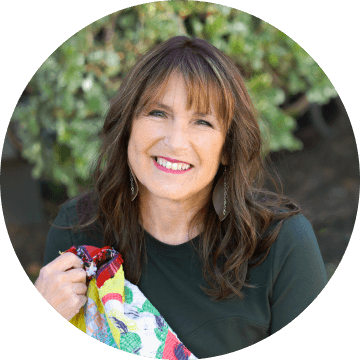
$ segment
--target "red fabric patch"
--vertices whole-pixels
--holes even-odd
[[[170,330],[168,330],[167,339],[166,337],[165,345],[162,358],[164,359],[171,360],[186,360],[191,354],[191,353],[177,338]]]
[[[98,288],[100,288],[104,283],[107,280],[114,277],[116,273],[122,265],[123,261],[121,254],[119,254],[109,246],[106,246],[102,248],[98,248],[93,246],[83,245],[85,246],[73,246],[65,252],[70,252],[76,255],[83,261],[85,269],[87,272],[93,264],[97,267],[96,274],[91,273],[87,275],[87,286],[91,279],[95,276]]]
[[[117,300],[121,302],[122,304],[123,302],[123,300],[121,294],[117,293],[108,293],[110,294],[106,294],[102,299],[103,304],[105,305],[107,301],[112,300]]]

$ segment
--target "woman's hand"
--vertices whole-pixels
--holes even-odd
[[[64,317],[69,320],[78,313],[85,304],[87,300],[85,295],[87,290],[86,281],[86,273],[83,267],[83,262],[74,254],[66,252],[41,269],[39,276],[35,283],[35,287],[52,306]]]

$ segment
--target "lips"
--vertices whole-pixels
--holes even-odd
[[[191,166],[193,166],[193,165],[184,161],[180,160],[173,159],[168,157],[158,156],[157,156],[154,158],[161,157],[163,159],[164,159],[172,163],[183,163],[187,164]]]

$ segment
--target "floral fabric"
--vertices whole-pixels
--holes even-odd
[[[75,253],[83,262],[87,276],[86,281],[88,286],[87,295],[87,302],[77,315],[70,320],[71,323],[89,335],[101,341],[106,344],[130,353],[152,358],[175,360],[197,359],[181,342],[157,310],[137,287],[125,279],[123,268],[123,260],[120,254],[110,247],[98,248],[91,246],[72,246],[67,252]]]

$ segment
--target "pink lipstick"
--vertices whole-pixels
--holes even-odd
[[[163,159],[164,159],[172,163],[183,163],[191,165],[192,164],[186,163],[188,162],[181,161],[174,159],[166,157],[158,156],[161,157]]]
[[[159,164],[153,159],[154,164],[158,169],[167,173],[176,174],[182,174],[191,170],[192,168],[193,167],[189,167],[189,169],[185,170],[177,170],[167,169],[166,167],[162,166]],[[171,162],[171,159],[169,158],[163,158],[166,159],[166,160]],[[175,162],[180,162],[181,161],[177,161]],[[174,162],[176,161],[172,161]]]

